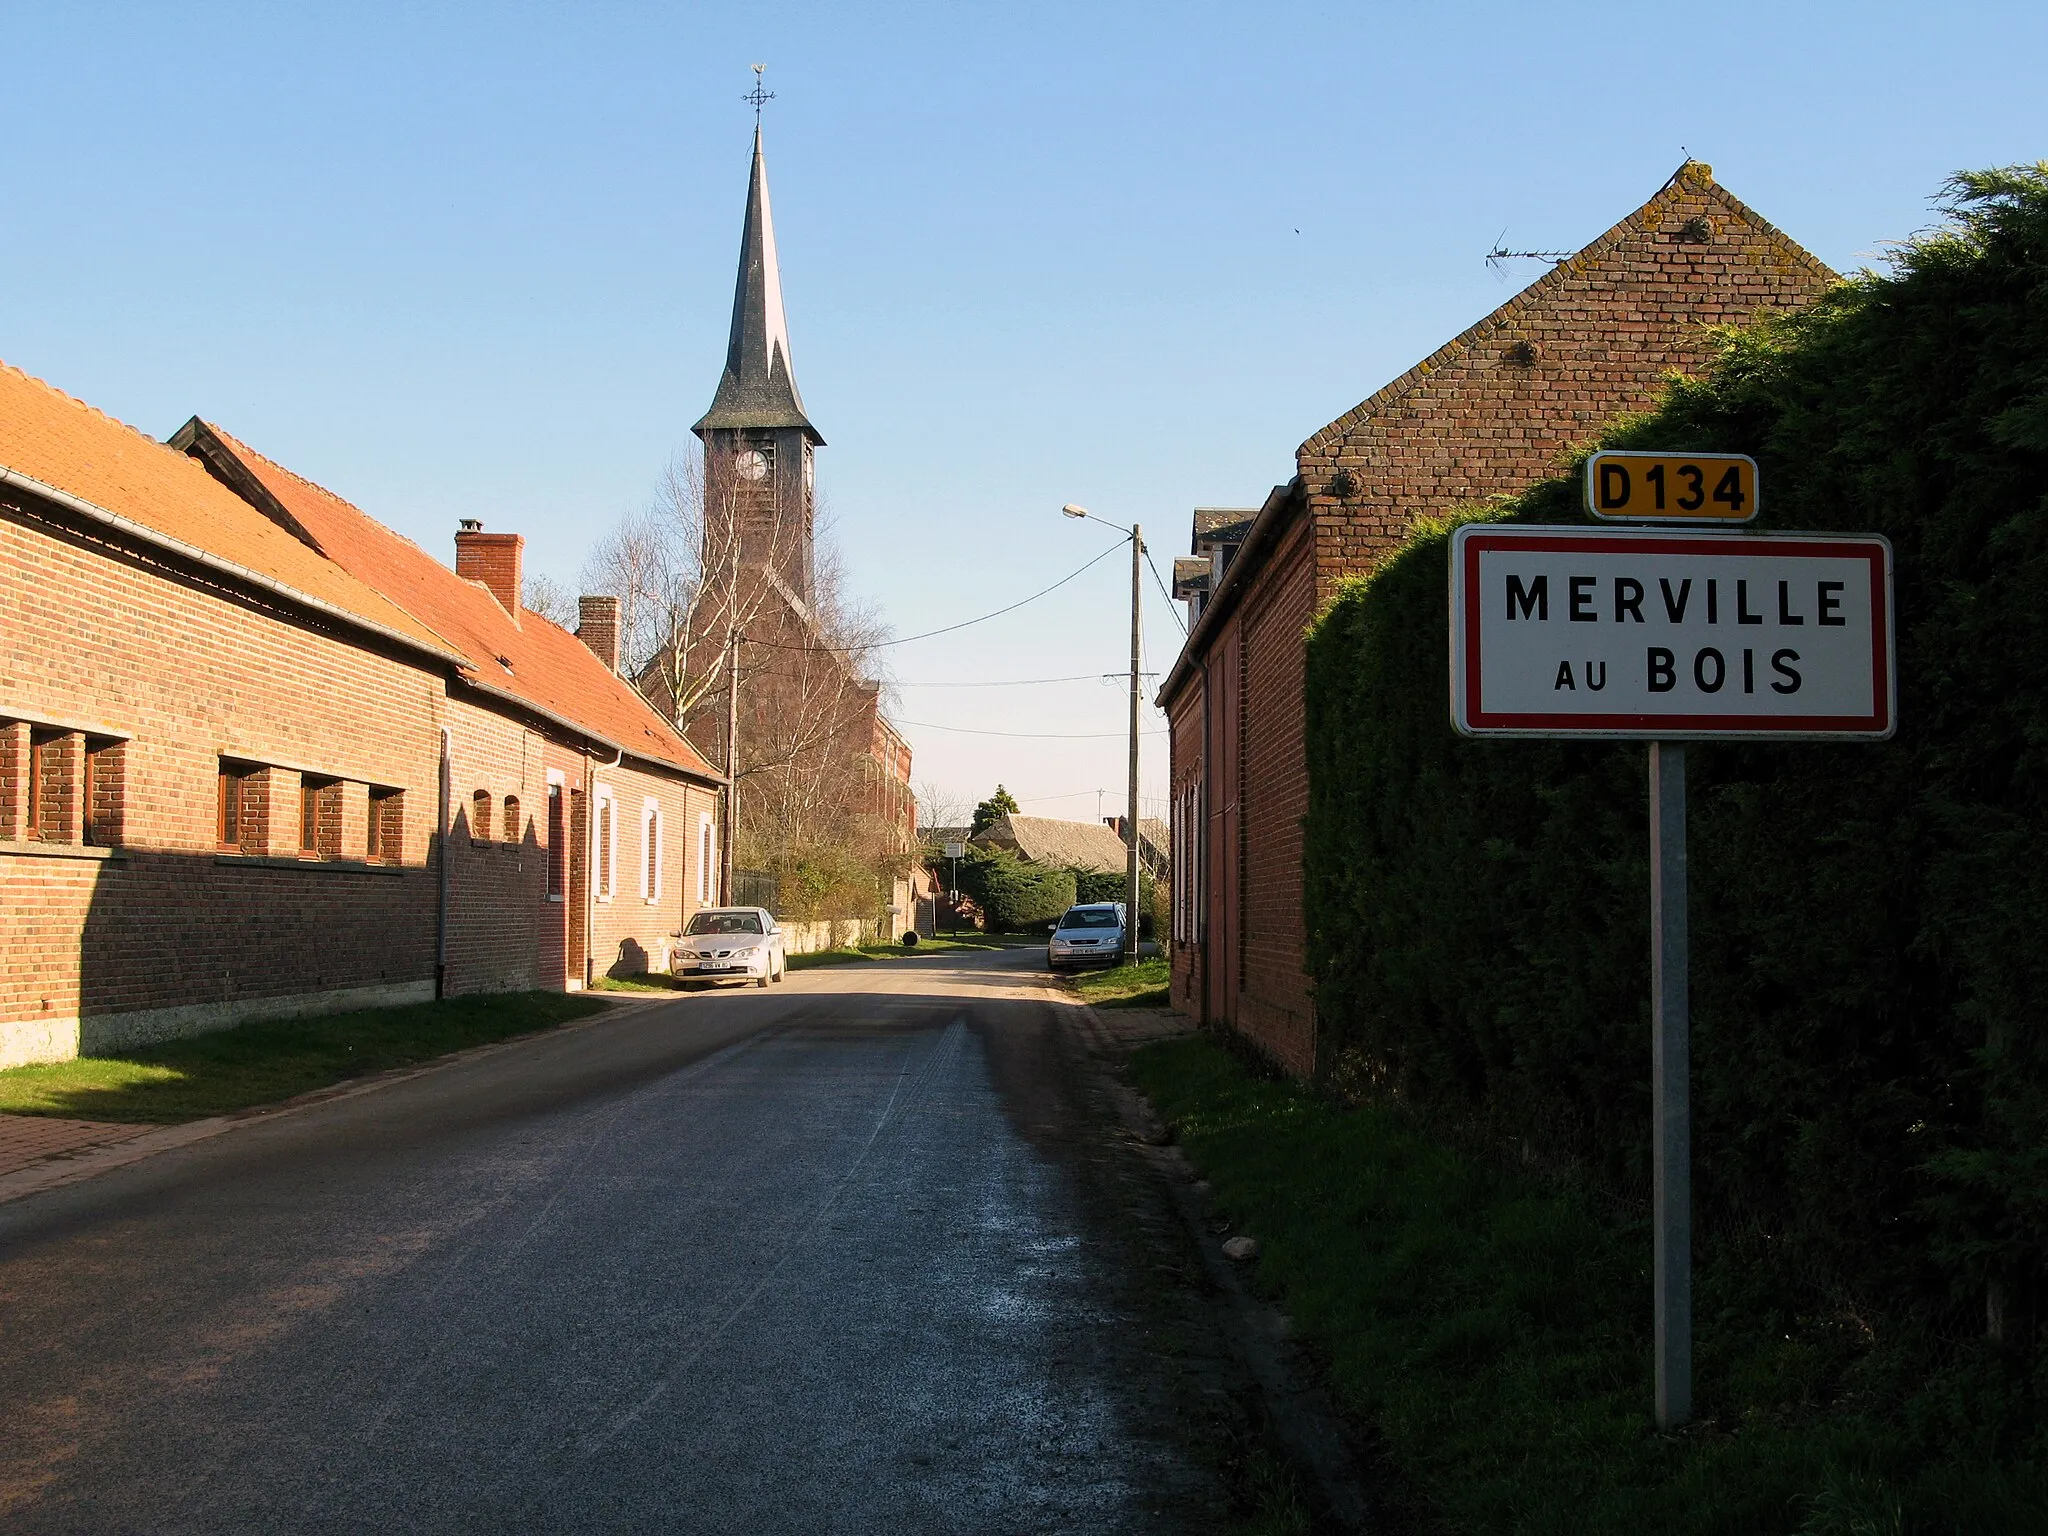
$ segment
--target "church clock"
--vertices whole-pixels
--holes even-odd
[[[766,478],[769,471],[769,460],[759,449],[747,449],[739,454],[735,461],[735,467],[740,477],[749,482],[758,482]]]

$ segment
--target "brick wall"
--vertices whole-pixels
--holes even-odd
[[[1711,329],[1810,304],[1833,278],[1824,266],[1712,181],[1710,168],[1692,162],[1651,201],[1592,245],[1303,444],[1296,458],[1317,526],[1315,557],[1318,597],[1326,600],[1336,579],[1365,571],[1421,517],[1517,492],[1559,469],[1562,458],[1620,412],[1648,408],[1671,370],[1697,372],[1711,358]],[[1347,471],[1357,489],[1343,495],[1330,482]]]
[[[1315,1063],[1314,1015],[1307,982],[1303,916],[1302,821],[1307,811],[1307,777],[1304,751],[1303,636],[1314,610],[1313,531],[1306,521],[1298,523],[1274,553],[1266,577],[1241,607],[1242,646],[1239,925],[1239,993],[1234,1023],[1269,1055],[1294,1073],[1308,1074]]]
[[[552,727],[463,693],[433,660],[338,633],[143,550],[108,545],[37,502],[0,500],[0,568],[18,574],[0,585],[0,970],[0,1065],[274,1015],[429,996],[435,983],[440,730],[451,736],[448,989],[451,993],[581,984],[582,792],[589,774],[613,788],[623,809],[615,895],[593,917],[598,969],[643,969],[696,904],[698,812],[716,808],[714,793],[668,772],[627,764],[603,769]],[[565,835],[574,842],[561,900],[548,899],[549,770],[563,786]],[[640,886],[640,809],[651,796],[661,807],[663,881],[652,898]],[[219,778],[223,761],[245,768],[231,846],[221,846]],[[30,750],[42,752],[41,837],[26,839]],[[388,796],[387,848],[370,857],[371,790]],[[483,790],[493,811],[489,841],[470,837],[471,796]],[[314,788],[314,849],[304,850],[305,788]]]
[[[450,994],[563,986],[567,976],[567,901],[548,899],[547,770],[554,769],[569,783],[581,783],[581,756],[502,712],[457,697],[446,702],[446,719],[450,735],[449,916],[447,990]],[[479,829],[474,806],[480,794],[488,808],[488,825]],[[517,805],[508,819],[508,801]]]
[[[1202,776],[1203,755],[1201,745],[1204,722],[1200,689],[1182,689],[1169,706],[1170,783],[1175,855],[1173,867],[1176,910],[1182,914],[1183,931],[1176,934],[1170,961],[1170,1000],[1173,1007],[1197,1019],[1203,1018],[1203,949],[1201,940],[1207,873],[1203,831],[1206,821],[1206,788]]]
[[[442,679],[418,664],[301,625],[222,589],[216,580],[67,534],[58,515],[25,500],[0,509],[0,675],[0,720],[54,723],[67,786],[50,808],[68,832],[44,845],[14,842],[0,849],[0,1060],[76,1044],[80,1019],[213,1009],[224,1019],[249,1001],[431,984],[434,889],[427,871]],[[297,860],[299,773],[405,788],[408,808],[403,862],[388,868]],[[217,844],[217,774],[223,756],[267,766],[249,803],[246,853],[223,855]],[[92,741],[120,741],[112,756],[97,752],[96,812],[118,816],[120,848],[86,845],[76,759]]]
[[[1199,955],[1176,960],[1175,1000],[1238,1027],[1289,1069],[1308,1074],[1315,1066],[1313,1004],[1306,972],[1301,820],[1307,807],[1302,633],[1341,578],[1362,573],[1405,538],[1417,519],[1513,493],[1558,470],[1565,455],[1617,414],[1651,406],[1669,371],[1698,371],[1711,357],[1710,329],[1809,304],[1833,279],[1824,266],[1712,181],[1708,167],[1689,163],[1644,208],[1303,444],[1296,455],[1306,512],[1274,511],[1297,519],[1258,564],[1247,568],[1236,608],[1214,612],[1172,697],[1174,779],[1204,782],[1209,828],[1234,832],[1238,850],[1210,849],[1204,872],[1215,883]],[[1219,716],[1216,707],[1233,669],[1243,697]],[[1206,699],[1206,733],[1182,724]]]

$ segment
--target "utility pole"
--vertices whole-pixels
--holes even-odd
[[[724,794],[725,825],[720,854],[720,906],[732,906],[735,901],[734,864],[737,821],[737,771],[738,686],[739,676],[737,627],[729,625],[727,652],[727,695],[725,757],[724,769],[727,782]]]
[[[1126,957],[1129,963],[1136,964],[1139,958],[1140,880],[1139,829],[1139,758],[1141,634],[1141,567],[1143,552],[1141,525],[1134,524],[1130,532],[1132,552],[1131,581],[1131,643],[1130,660],[1128,798],[1126,825],[1127,849],[1127,914],[1125,926]]]
[[[1129,688],[1129,771],[1125,837],[1127,846],[1126,917],[1124,928],[1124,954],[1126,963],[1136,964],[1140,952],[1138,935],[1140,883],[1139,820],[1139,766],[1142,568],[1144,553],[1141,524],[1127,528],[1096,517],[1084,507],[1070,502],[1060,509],[1066,517],[1100,522],[1126,535],[1131,543],[1131,638]]]

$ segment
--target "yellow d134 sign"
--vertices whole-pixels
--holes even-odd
[[[1608,521],[1725,524],[1747,523],[1758,511],[1758,469],[1753,459],[1739,454],[1678,454],[1629,451],[1605,451],[1594,454],[1586,463],[1585,504],[1594,517]]]

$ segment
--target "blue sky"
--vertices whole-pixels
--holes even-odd
[[[2048,8],[2037,5],[1252,5],[0,7],[12,69],[0,103],[0,356],[161,437],[197,411],[444,555],[459,516],[527,534],[529,567],[573,580],[594,532],[641,503],[709,400],[722,359],[751,130],[749,63],[769,63],[768,153],[793,348],[807,407],[829,441],[819,472],[858,586],[905,635],[999,607],[1069,572],[1111,536],[1057,516],[1067,500],[1149,528],[1160,567],[1185,546],[1191,506],[1257,503],[1308,435],[1539,274],[1529,263],[1503,283],[1481,259],[1502,229],[1517,247],[1576,248],[1649,197],[1687,153],[1834,267],[1853,268],[1932,220],[1928,200],[1950,170],[2048,156]],[[927,687],[1115,671],[1127,646],[1126,572],[1115,559],[1011,618],[891,653],[919,778],[974,799],[1003,779],[1036,813],[1090,816],[1123,782],[1122,700],[1114,686]],[[1179,632],[1156,600],[1146,630],[1152,666],[1170,662]],[[1148,737],[1147,794],[1164,785],[1164,741]]]

